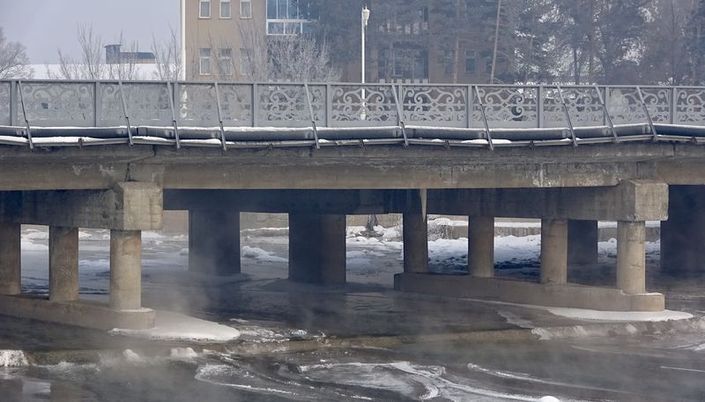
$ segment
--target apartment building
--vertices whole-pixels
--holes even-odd
[[[491,38],[492,16],[489,12],[485,19],[488,23],[458,33],[455,37],[443,36],[444,40],[437,40],[439,30],[444,29],[448,21],[433,11],[433,0],[428,0],[425,5],[415,1],[415,9],[406,8],[403,0],[370,0],[369,5],[372,12],[367,38],[367,62],[366,69],[368,82],[486,82],[491,68]],[[318,24],[308,18],[312,10],[301,10],[306,1],[296,0],[183,0],[183,12],[185,64],[186,80],[201,80],[248,81],[266,79],[256,74],[266,60],[267,43],[280,37],[312,32],[316,27],[325,26],[325,20]],[[360,81],[360,39],[358,29],[338,47],[334,49],[333,60],[337,61],[344,81]],[[360,9],[345,6],[343,11],[349,14],[345,23],[359,27]],[[458,3],[463,5],[459,12],[470,14],[478,10],[473,5],[486,0],[464,0]],[[506,64],[500,57],[497,68],[499,72],[506,68]]]

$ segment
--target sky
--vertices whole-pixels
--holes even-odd
[[[18,41],[26,47],[31,64],[57,63],[57,48],[74,57],[78,56],[79,49],[76,38],[77,24],[91,24],[94,30],[106,44],[119,41],[121,31],[124,43],[138,42],[140,50],[150,51],[153,36],[160,40],[168,40],[171,26],[178,34],[179,26],[180,0],[0,0],[0,24],[8,41]]]

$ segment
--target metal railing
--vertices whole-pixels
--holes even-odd
[[[0,125],[25,127],[31,142],[32,127],[126,127],[131,141],[137,126],[173,127],[178,141],[179,128],[215,128],[223,132],[230,127],[313,127],[314,133],[321,128],[394,126],[402,128],[416,126],[447,128],[475,128],[485,131],[489,140],[493,129],[561,128],[570,129],[572,141],[576,141],[574,130],[588,126],[606,126],[614,132],[614,126],[638,123],[647,124],[654,136],[658,124],[705,126],[705,87],[622,86],[492,85],[409,84],[289,83],[144,82],[95,81],[16,80],[0,82]]]

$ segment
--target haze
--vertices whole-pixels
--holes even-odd
[[[179,26],[179,0],[7,0],[0,0],[0,25],[9,41],[18,41],[26,46],[28,56],[32,64],[57,63],[57,48],[61,49],[72,56],[77,56],[79,51],[76,39],[77,24],[88,23],[92,24],[95,31],[107,43],[118,41],[122,30],[124,43],[138,42],[140,50],[148,50],[151,46],[153,34],[158,40],[169,37],[170,27],[178,32]]]

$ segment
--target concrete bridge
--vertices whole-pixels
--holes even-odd
[[[645,285],[645,221],[662,221],[661,264],[666,273],[701,273],[705,267],[705,87],[413,85],[369,84],[275,84],[136,82],[0,81],[0,313],[98,328],[151,326],[155,314],[141,305],[141,231],[161,229],[163,210],[189,210],[189,263],[192,270],[221,276],[240,272],[239,212],[289,213],[289,279],[326,285],[345,283],[345,215],[403,213],[404,271],[395,278],[397,290],[535,304],[613,310],[651,311],[664,309],[664,295],[648,292]],[[541,218],[541,281],[526,282],[494,278],[493,229],[496,217]],[[437,276],[429,272],[426,215],[432,213],[469,216],[469,275]],[[78,289],[78,228],[110,228],[110,302],[104,305],[80,300]],[[20,228],[23,223],[50,226],[49,254],[50,290],[48,298],[29,297],[21,293]],[[567,283],[567,268],[597,262],[597,220],[618,222],[618,251],[614,287],[595,287]]]

